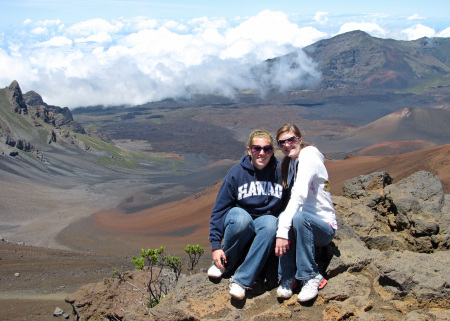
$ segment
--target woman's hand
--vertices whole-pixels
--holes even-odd
[[[223,264],[227,263],[225,254],[223,250],[221,249],[216,249],[218,250],[214,250],[212,253],[213,260],[216,266],[220,269],[224,271],[226,270]]]
[[[285,252],[289,249],[289,240],[287,239],[277,237],[276,239],[275,254],[277,256],[282,257]]]

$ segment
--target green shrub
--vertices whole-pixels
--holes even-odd
[[[188,246],[184,249],[187,254],[188,254],[189,258],[189,270],[193,270],[196,264],[197,265],[198,263],[200,258],[204,253],[204,248],[197,244],[196,246],[188,244]]]
[[[146,285],[149,295],[148,300],[148,304],[151,308],[158,304],[163,297],[172,289],[173,289],[178,281],[182,268],[182,261],[177,257],[165,256],[163,245],[158,249],[150,249],[146,250],[142,249],[141,257],[139,258],[133,256],[132,260],[135,265],[136,269],[143,270],[145,269],[145,264],[147,261],[150,277],[148,282]]]

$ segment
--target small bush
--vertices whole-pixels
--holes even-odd
[[[146,250],[142,249],[141,257],[138,258],[133,255],[132,260],[135,265],[136,269],[143,270],[145,269],[145,262],[148,262],[148,269],[150,276],[147,286],[147,290],[149,294],[148,300],[148,304],[151,308],[158,304],[163,297],[174,287],[178,281],[182,268],[182,261],[177,257],[165,256],[163,245],[158,249],[150,249]]]
[[[197,244],[196,246],[188,244],[188,246],[184,249],[187,254],[188,254],[189,258],[189,270],[193,270],[196,264],[197,265],[198,263],[200,258],[204,253],[204,248]]]

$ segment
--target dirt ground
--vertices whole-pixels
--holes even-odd
[[[55,320],[53,313],[57,306],[71,315],[71,306],[63,301],[68,294],[73,293],[84,284],[101,281],[104,277],[112,277],[114,270],[128,270],[134,268],[130,257],[120,254],[115,255],[95,254],[91,251],[74,251],[56,242],[55,237],[68,225],[101,209],[113,208],[124,196],[123,190],[134,192],[127,181],[111,182],[90,186],[76,182],[73,178],[62,181],[51,180],[46,184],[38,180],[31,180],[0,170],[0,320]],[[74,237],[73,244],[77,244],[82,241]],[[131,256],[139,253],[130,253]]]
[[[112,277],[115,270],[119,271],[130,270],[134,268],[130,257],[124,257],[104,256],[71,251],[43,248],[9,243],[1,240],[0,245],[0,320],[54,320],[53,313],[57,306],[71,315],[71,306],[64,301],[68,294],[75,292],[78,288],[85,284],[99,281],[106,277]]]

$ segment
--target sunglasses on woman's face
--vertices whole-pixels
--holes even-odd
[[[273,152],[273,146],[269,145],[263,146],[256,145],[252,145],[251,148],[251,152],[254,154],[258,154],[263,150],[265,154],[272,154]]]
[[[285,145],[287,143],[289,143],[289,145],[296,143],[298,138],[300,138],[296,136],[292,136],[286,139],[284,139],[278,140],[278,145],[281,147]]]

